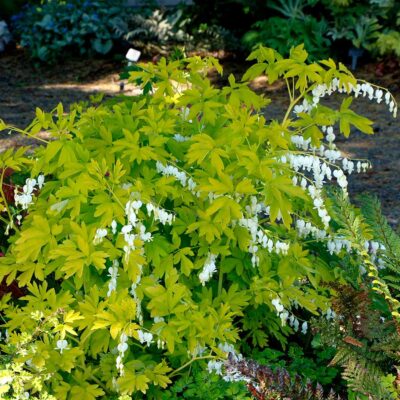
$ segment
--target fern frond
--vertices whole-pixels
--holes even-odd
[[[367,358],[363,355],[359,354],[353,349],[347,346],[340,349],[331,362],[331,366],[333,364],[342,366],[344,368],[342,374],[343,379],[346,380],[348,387],[354,391],[367,396],[373,399],[379,399],[390,398],[390,393],[388,393],[381,383],[382,379],[385,375],[379,365],[371,360],[371,357]]]
[[[390,226],[386,218],[382,215],[380,202],[375,196],[364,196],[360,197],[361,209],[364,217],[371,228],[376,239],[385,246],[384,253],[389,265],[394,272],[400,274],[400,237]]]

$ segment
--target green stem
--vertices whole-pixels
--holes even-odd
[[[222,292],[223,282],[223,272],[221,266],[219,269],[218,286],[218,296],[220,296]]]
[[[93,375],[91,375],[90,378],[91,379],[107,393],[108,391],[107,387],[95,376]]]
[[[294,101],[293,100],[293,96],[292,93],[288,79],[285,79],[286,84],[289,96],[290,102]]]
[[[3,190],[3,184],[4,176],[6,169],[6,167],[3,167],[0,179],[0,194],[2,199],[9,218],[9,222],[11,225],[11,227],[14,227],[13,218],[7,203],[7,200]],[[17,230],[19,229],[15,226],[15,227]]]
[[[215,356],[208,355],[208,356],[195,357],[189,361],[182,365],[182,366],[175,370],[170,374],[167,376],[170,378],[178,374],[179,372],[187,367],[193,363],[193,362],[206,359],[214,359],[217,357]]]
[[[107,180],[102,177],[102,173],[100,169],[97,169],[97,171],[99,175],[105,184],[107,188],[112,195],[123,210],[125,210],[125,209],[124,205],[123,205],[118,197],[117,197],[112,188],[109,184]]]
[[[4,222],[5,224],[9,224],[9,221],[3,217],[0,216],[0,221]]]
[[[14,127],[9,127],[11,131],[17,132],[29,137],[47,144],[50,142],[44,139],[27,132],[27,131]]]
[[[282,125],[284,125],[287,120],[288,119],[291,112],[294,107],[303,97],[305,93],[301,94],[296,98],[297,99],[292,100],[287,110],[282,122]]]

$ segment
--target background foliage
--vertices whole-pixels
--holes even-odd
[[[281,53],[287,55],[291,46],[304,43],[313,60],[325,58],[328,54],[342,60],[349,60],[349,49],[361,50],[352,54],[376,57],[399,55],[399,17],[395,0],[330,1],[324,0],[275,0],[263,1],[233,0],[211,0],[205,7],[202,1],[196,1],[191,5],[181,5],[175,8],[159,9],[153,3],[140,7],[124,7],[125,2],[45,0],[21,7],[22,3],[13,3],[12,7],[6,1],[3,6],[4,16],[8,18],[13,10],[14,36],[21,45],[27,48],[32,56],[44,62],[53,62],[67,49],[72,53],[107,54],[117,44],[117,49],[128,47],[128,42],[153,54],[169,51],[176,45],[185,46],[186,50],[217,50],[224,49],[239,52],[247,52],[260,44],[272,47]]]

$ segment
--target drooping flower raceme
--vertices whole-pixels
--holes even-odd
[[[200,274],[199,275],[199,279],[201,283],[203,286],[210,280],[212,276],[217,270],[216,264],[215,264],[217,257],[217,255],[213,254],[209,254],[207,258],[203,268]]]
[[[192,178],[187,176],[186,172],[180,171],[176,167],[169,165],[164,166],[161,162],[157,161],[156,166],[158,172],[165,176],[172,176],[176,178],[180,183],[183,187],[187,187],[189,190],[195,194],[197,194],[197,192],[195,192],[196,184]]]
[[[29,206],[33,203],[33,193],[37,185],[39,191],[43,187],[44,183],[44,175],[39,175],[38,179],[30,178],[26,179],[25,185],[23,187],[21,192],[16,188],[14,192],[14,198],[16,206],[20,205],[23,210],[27,210]]]
[[[363,98],[368,97],[369,100],[374,101],[379,104],[384,99],[385,103],[389,106],[389,110],[395,119],[397,115],[397,108],[395,100],[389,91],[372,84],[368,82],[358,82],[355,86],[351,84],[343,85],[338,78],[333,78],[330,84],[319,84],[314,87],[312,91],[312,101],[304,99],[302,104],[294,107],[294,113],[298,114],[302,112],[309,113],[313,108],[317,106],[320,101],[320,99],[335,92],[342,93],[346,93],[357,98],[361,95]]]
[[[108,286],[107,298],[108,297],[110,297],[111,293],[116,290],[117,286],[117,282],[118,272],[119,263],[118,260],[114,260],[113,262],[113,266],[108,269],[110,280]]]

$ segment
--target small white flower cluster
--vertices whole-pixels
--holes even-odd
[[[158,340],[157,338],[157,348],[161,350],[164,350],[165,346],[165,341],[163,341],[163,340],[159,338]]]
[[[152,212],[154,215],[154,219],[164,225],[168,224],[171,225],[175,218],[174,214],[169,213],[165,210],[155,206],[153,204],[149,203],[145,205],[149,216],[150,216]]]
[[[250,204],[245,207],[246,211],[250,216],[249,218],[242,218],[235,222],[240,226],[246,228],[251,236],[251,239],[248,250],[252,257],[252,262],[253,268],[259,264],[259,258],[257,254],[260,245],[263,249],[267,249],[269,253],[274,252],[280,254],[287,255],[289,248],[289,244],[284,242],[278,241],[274,242],[271,238],[269,238],[263,229],[259,227],[259,220],[258,215],[261,213],[268,216],[270,212],[270,207],[261,202],[259,202],[255,196],[251,196]]]
[[[218,198],[222,197],[223,196],[222,194],[218,194],[211,192],[209,192],[207,198],[208,196],[208,198],[210,202],[211,203]],[[225,197],[229,197],[231,196],[227,196]]]
[[[207,365],[208,372],[211,374],[212,373],[214,373],[218,375],[222,375],[222,368],[224,364],[222,361],[216,360],[210,360]]]
[[[310,235],[318,241],[324,241],[328,251],[331,255],[338,254],[343,250],[350,252],[352,248],[350,241],[339,236],[328,235],[325,230],[321,230],[314,226],[312,224],[301,219],[296,220],[296,226],[297,232],[300,238],[304,238]],[[365,249],[372,255],[371,260],[373,262],[377,261],[377,269],[384,268],[385,265],[383,259],[378,257],[378,251],[385,251],[385,247],[381,244],[375,241],[366,241],[364,245]],[[362,273],[366,272],[364,267],[360,266]]]
[[[205,286],[206,282],[208,282],[211,278],[213,274],[217,271],[217,268],[215,263],[217,258],[217,255],[209,253],[202,270],[200,274],[199,275],[199,279],[202,285]]]
[[[336,317],[336,313],[330,308],[329,307],[326,311],[325,316],[328,321],[331,320],[332,320]]]
[[[379,243],[380,242],[372,241],[367,241],[365,245],[367,250],[370,250],[371,253],[375,255],[378,251],[379,250],[385,250],[385,246]]]
[[[188,350],[188,355],[194,357],[192,358],[196,357],[200,356],[200,357],[207,351],[207,347],[203,346],[198,343],[197,343],[193,351]]]
[[[296,135],[292,136],[292,141],[296,146],[304,151],[312,151],[312,154],[300,155],[291,153],[281,157],[281,162],[286,163],[289,159],[290,166],[297,172],[302,171],[312,173],[315,186],[321,189],[324,183],[324,179],[331,180],[333,175],[336,178],[339,185],[345,191],[347,187],[347,179],[342,171],[346,171],[349,175],[356,169],[358,173],[365,172],[371,165],[367,162],[363,162],[359,161],[356,163],[342,156],[341,152],[339,151],[334,143],[335,136],[332,126],[321,126],[322,132],[326,132],[326,138],[329,144],[329,150],[322,145],[318,148],[310,147],[310,139],[305,140],[302,136]],[[334,164],[342,158],[342,170],[338,167],[332,172],[331,167],[323,160],[325,159]],[[307,185],[307,180],[303,177],[300,183],[304,190]],[[293,182],[296,184],[298,180],[296,175]],[[314,155],[318,150],[320,157]]]
[[[296,222],[296,226],[298,234],[300,238],[304,238],[310,235],[318,240],[322,240],[326,238],[327,234],[325,230],[318,229],[318,228],[314,226],[309,222],[307,222],[299,218]]]
[[[123,360],[125,353],[128,349],[128,342],[127,344],[128,339],[127,335],[123,332],[120,336],[120,340],[118,345],[117,347],[118,355],[116,359],[116,367],[119,372],[119,375],[122,376],[124,375],[124,367]]]
[[[303,150],[306,151],[309,149],[311,142],[311,138],[305,139],[300,135],[293,135],[291,138],[291,142],[298,148]],[[286,157],[284,162],[285,164],[286,162]]]
[[[289,321],[289,325],[297,332],[299,329],[299,325],[300,325],[299,321],[294,315],[289,313],[289,311],[285,309],[281,302],[279,298],[274,298],[271,302],[274,307],[275,307],[277,314],[277,315],[281,320],[282,327],[286,325],[287,321]],[[308,324],[305,320],[301,326],[301,332],[302,334],[306,334],[308,329]]]
[[[172,176],[176,178],[180,183],[183,187],[188,187],[189,190],[193,193],[197,194],[197,192],[195,192],[196,184],[192,178],[188,178],[187,174],[183,171],[179,171],[176,167],[169,165],[164,166],[161,162],[157,161],[156,166],[157,172],[160,173],[165,176]]]
[[[248,249],[250,254],[252,254],[252,264],[255,268],[259,263],[259,257],[257,256],[258,248],[257,244],[261,245],[263,248],[268,249],[269,252],[272,252],[274,248],[274,242],[270,239],[268,237],[262,229],[259,229],[258,222],[258,216],[254,216],[251,218],[243,218],[238,221],[239,226],[246,228],[250,234],[252,238]]]
[[[342,162],[343,165],[342,168],[345,171],[350,175],[355,169],[359,173],[363,172],[365,173],[371,166],[369,162],[363,162],[359,161],[356,163],[352,161],[348,161],[345,157]]]
[[[226,342],[224,343],[219,343],[218,346],[219,349],[228,355],[230,353],[236,355],[236,351],[233,345]],[[241,355],[239,355],[239,358],[241,358]]]
[[[255,196],[251,196],[250,200],[250,204],[245,206],[246,211],[250,214],[253,215],[257,215],[261,213],[268,215],[270,214],[270,207],[265,205],[266,204],[262,202],[258,202],[258,200]]]
[[[239,382],[239,381],[247,383],[251,381],[251,378],[243,376],[240,372],[235,370],[229,369],[225,369],[225,373],[223,377],[223,380],[227,382]],[[232,350],[226,352],[229,357],[230,362],[239,362],[243,360],[243,358],[242,354],[237,354],[232,345]]]
[[[132,283],[130,293],[133,298],[134,298],[136,305],[136,316],[138,320],[140,325],[143,325],[143,316],[142,312],[141,301],[137,294],[136,290],[138,286],[140,283],[142,275],[142,266],[139,266],[140,273],[139,274],[137,278],[135,283]]]
[[[56,343],[56,347],[55,349],[60,351],[60,354],[62,354],[64,350],[68,349],[68,344],[67,340],[63,339],[62,340],[58,340]]]
[[[140,200],[130,200],[126,203],[125,208],[125,214],[128,220],[129,224],[136,226],[137,220],[137,213],[143,204]]]
[[[33,203],[33,192],[37,185],[39,190],[43,187],[44,183],[44,175],[39,175],[37,179],[31,178],[26,179],[25,184],[22,189],[22,193],[18,192],[17,188],[15,189],[14,194],[15,205],[21,205],[22,209],[25,210],[29,208],[27,207]]]
[[[114,260],[113,263],[113,264],[108,270],[109,274],[107,275],[111,278],[108,285],[108,290],[107,297],[110,297],[113,291],[115,291],[117,287],[117,283],[118,271],[119,264],[118,260]]]
[[[136,249],[135,248],[134,242],[137,237],[144,242],[152,241],[152,236],[150,232],[146,232],[145,226],[138,220],[137,214],[143,203],[139,200],[135,200],[131,201],[128,201],[125,207],[125,212],[127,219],[127,223],[121,228],[121,232],[124,236],[126,244],[124,247],[125,259],[128,259],[131,251]],[[108,234],[108,230],[105,228],[100,228],[96,230],[93,242],[96,245],[102,243],[104,239]],[[114,219],[111,224],[111,231],[113,235],[118,234],[117,223]],[[171,219],[162,215],[160,219],[162,220]],[[133,231],[133,228],[136,228],[136,235]],[[160,210],[161,214],[166,211]],[[154,210],[154,206],[150,205]]]
[[[328,250],[331,255],[335,254],[339,254],[344,248],[347,252],[351,252],[351,242],[346,239],[345,239],[338,237],[330,237],[328,241],[327,242],[327,246]]]
[[[346,177],[341,169],[335,169],[333,172],[333,174],[337,180],[338,185],[344,190],[347,188],[348,184],[347,178]]]
[[[180,134],[175,134],[173,137],[175,141],[180,142],[184,142],[190,140],[190,137],[186,137]]]
[[[125,206],[125,214],[127,218],[127,223],[121,228],[121,232],[124,236],[125,243],[126,243],[123,249],[125,254],[125,260],[128,260],[130,255],[131,251],[135,250],[135,246],[134,242],[138,236],[143,242],[147,242],[152,240],[152,236],[150,232],[146,232],[146,228],[138,219],[137,215],[139,210],[143,204],[140,200],[133,200],[127,202]],[[132,232],[135,227],[136,231],[136,234]],[[149,204],[147,204],[146,207],[148,211]],[[150,206],[155,207],[150,204]]]
[[[397,115],[397,105],[393,97],[389,91],[386,91],[385,96],[383,90],[379,88],[373,87],[369,82],[365,82],[361,84],[357,84],[356,87],[353,87],[352,90],[356,99],[360,94],[364,97],[368,96],[369,101],[375,100],[379,104],[384,100],[386,104],[389,108],[390,113],[392,113],[395,119]]]
[[[322,188],[325,178],[331,181],[332,177],[332,173],[331,169],[325,162],[321,161],[320,157],[313,155],[299,155],[291,153],[287,155],[291,168],[296,172],[303,170],[305,172],[310,172],[312,173],[315,185],[318,188]],[[301,185],[304,189],[307,184],[306,180],[303,181],[306,182]]]
[[[302,103],[303,104],[298,104],[294,107],[293,111],[296,115],[302,113],[308,113],[315,107],[316,103],[310,103],[306,100],[308,99],[304,99]]]
[[[157,348],[163,350],[165,347],[165,342],[161,337],[160,335],[164,325],[165,327],[165,321],[163,317],[155,316],[154,319],[154,324],[152,328],[154,334],[159,336],[156,343],[157,344]],[[155,326],[158,324],[162,324],[162,326]]]
[[[238,361],[242,360],[243,358],[242,354],[237,353],[233,345],[226,343],[219,343],[218,348],[224,353],[227,358],[228,354],[233,360]],[[223,372],[222,368],[224,365],[224,361],[214,359],[209,361],[207,366],[209,374],[213,373],[222,376]],[[223,379],[228,382],[238,380],[234,374],[229,374],[223,375]]]
[[[103,228],[100,228],[96,230],[95,236],[93,242],[95,245],[100,244],[107,235],[108,233],[107,229]]]
[[[289,317],[289,313],[284,307],[281,302],[279,298],[274,298],[271,302],[274,307],[275,307],[277,314],[277,315],[281,320],[282,326],[286,326],[286,322]]]
[[[284,242],[278,241],[275,244],[275,250],[276,254],[278,254],[287,255],[288,253],[289,248],[289,244]]]
[[[330,149],[326,149],[322,144],[319,149],[313,147],[308,150],[309,141],[302,141],[298,139],[303,137],[295,135],[291,138],[297,138],[294,142],[296,146],[300,147],[305,151],[309,150],[313,152],[313,154],[301,155],[291,153],[286,156],[281,157],[281,161],[285,163],[289,159],[290,166],[294,169],[295,172],[303,171],[308,173],[312,173],[314,183],[317,188],[322,188],[326,178],[329,182],[334,175],[336,179],[338,173],[340,177],[342,171],[339,166],[332,172],[332,168],[327,164],[326,160],[329,162],[334,164],[342,158],[341,152],[337,150],[332,141],[329,144]],[[354,169],[354,162],[344,158],[343,163],[343,170],[351,174]],[[361,173],[361,169],[365,170],[370,166],[367,162],[365,163],[357,162],[357,171]],[[347,186],[347,179],[342,177],[338,181],[339,185],[345,190]],[[323,130],[330,132],[327,136],[329,140],[333,140],[334,136],[333,131],[331,133],[330,127],[322,127]],[[304,176],[299,182],[304,190],[307,186],[307,181]],[[294,184],[298,183],[299,179],[296,175],[293,179]],[[320,157],[314,154],[318,149]]]
[[[114,219],[111,223],[111,231],[113,235],[117,234],[117,223]]]
[[[10,384],[14,380],[13,376],[9,375],[4,375],[0,376],[0,387]],[[2,370],[3,375],[5,371],[6,370]]]
[[[128,201],[125,206],[125,213],[127,220],[126,225],[122,226],[121,231],[124,237],[125,244],[123,248],[125,255],[124,254],[125,261],[128,261],[131,252],[136,250],[135,241],[138,238],[145,243],[152,240],[151,232],[146,232],[146,228],[142,222],[138,218],[138,212],[143,205],[142,201],[137,199]],[[139,264],[139,273],[137,277],[136,282],[132,283],[130,293],[134,299],[136,304],[136,316],[140,325],[143,325],[143,319],[141,301],[137,294],[136,290],[141,281],[142,273],[142,266]],[[155,207],[151,204],[146,204],[146,209],[150,216],[149,208],[153,210]],[[142,247],[141,252],[144,251]]]
[[[121,233],[124,235],[125,245],[123,248],[125,255],[125,260],[126,262],[129,258],[131,251],[135,250],[135,247],[134,242],[136,238],[136,235],[132,233],[133,226],[130,224],[126,225],[124,225],[121,230]]]
[[[332,126],[328,126],[328,127],[323,126],[322,129],[322,131],[326,132],[326,136],[325,138],[330,145],[333,145],[333,143],[336,137],[334,133],[333,132],[333,128]]]
[[[365,249],[371,254],[371,262],[375,264],[378,270],[386,267],[386,264],[383,258],[378,256],[385,253],[386,247],[382,244],[378,242],[374,241],[366,241],[364,245]],[[365,273],[366,271],[364,267],[362,267],[362,272]]]
[[[308,193],[309,191],[310,196],[313,200],[313,203],[315,208],[318,212],[318,214],[322,221],[326,230],[329,226],[329,223],[331,219],[331,217],[329,216],[323,201],[320,189],[319,189],[312,185],[311,184],[308,188]]]
[[[126,222],[121,228],[120,232],[118,232],[118,224],[114,219],[111,223],[111,232],[113,235],[122,234],[124,238],[125,244],[123,248],[125,261],[128,261],[131,252],[136,250],[135,240],[139,239],[143,242],[148,242],[152,240],[152,233],[146,231],[146,227],[138,217],[139,211],[144,205],[141,200],[133,199],[126,202],[125,209]],[[174,219],[174,215],[150,203],[145,204],[148,216],[154,215],[155,220],[163,224],[172,224]],[[142,266],[138,266],[140,271],[136,280],[132,285],[130,292],[136,303],[136,316],[140,325],[144,324],[141,305],[141,301],[136,292],[137,287],[140,283],[142,275]],[[110,280],[108,286],[108,297],[116,290],[119,264],[118,260],[114,260],[112,266],[108,270]],[[96,232],[93,242],[97,244],[101,243],[108,234],[107,228],[98,228]],[[140,248],[141,253],[143,253],[143,248]]]
[[[145,342],[148,348],[153,342],[153,334],[149,332],[145,332],[141,330],[139,330],[137,331],[139,340],[143,345]]]

